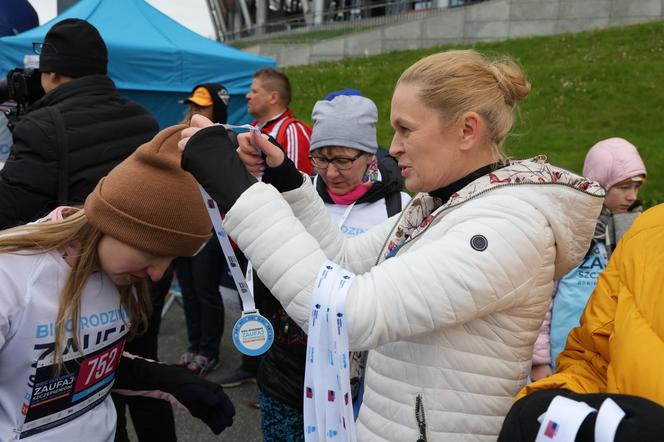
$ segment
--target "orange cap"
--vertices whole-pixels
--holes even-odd
[[[201,86],[195,89],[193,94],[183,102],[190,102],[202,107],[213,106],[213,101],[209,91],[204,87]]]

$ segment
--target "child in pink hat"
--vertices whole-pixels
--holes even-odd
[[[607,191],[604,206],[613,214],[632,211],[634,205],[637,200],[639,190],[646,176],[646,168],[635,146],[623,138],[610,138],[599,142],[590,149],[586,156],[583,169],[583,175],[601,184]]]
[[[588,299],[596,285],[598,277],[608,262],[608,258],[622,235],[631,225],[642,210],[638,197],[639,191],[646,178],[646,168],[635,146],[623,138],[609,138],[596,143],[588,152],[584,162],[583,175],[601,184],[607,190],[602,212],[599,217],[591,246],[581,264],[558,281],[555,289],[550,313],[545,320],[534,347],[531,379],[537,380],[550,374],[555,365],[555,360],[564,347],[569,331],[579,325],[579,320]]]

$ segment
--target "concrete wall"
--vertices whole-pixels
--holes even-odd
[[[448,9],[416,21],[411,21],[307,44],[275,44],[263,43],[244,49],[249,52],[274,58],[281,67],[339,60],[346,58],[376,55],[393,51],[425,48],[446,44],[472,43],[483,41],[496,41],[519,37],[576,32],[612,26],[664,19],[664,0],[491,0],[473,5]]]

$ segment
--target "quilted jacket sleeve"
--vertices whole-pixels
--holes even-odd
[[[563,388],[579,393],[596,393],[605,391],[607,383],[607,367],[610,360],[609,351],[609,339],[613,331],[617,300],[617,296],[620,284],[620,270],[624,241],[618,247],[612,256],[607,268],[600,274],[596,288],[590,298],[581,318],[579,327],[575,328],[569,333],[565,348],[558,357],[556,373],[548,377],[528,385],[521,390],[517,396],[517,400],[526,395],[538,390]]]
[[[349,343],[352,350],[368,349],[440,328],[461,324],[497,311],[526,303],[548,303],[548,299],[533,300],[528,297],[531,288],[541,283],[542,266],[550,265],[548,278],[553,276],[553,245],[553,235],[544,216],[531,206],[515,198],[501,196],[479,199],[447,215],[444,222],[431,225],[413,247],[378,265],[359,272],[348,292],[346,308],[349,327]],[[322,227],[328,222],[313,216],[298,220],[290,207],[275,189],[262,183],[257,183],[244,192],[226,216],[225,228],[253,263],[260,277],[297,323],[306,330],[313,284],[321,265],[329,257],[350,270],[358,271],[348,267],[356,253],[363,254],[358,246],[369,246],[374,256],[387,238],[387,232],[380,229],[370,237],[371,242],[360,243],[334,238],[325,240]],[[473,249],[471,239],[483,236],[488,247]],[[310,225],[307,231],[300,220]]]
[[[395,215],[381,224],[372,228],[366,233],[353,238],[349,238],[342,234],[337,224],[330,215],[323,202],[316,192],[308,176],[303,181],[303,185],[299,188],[282,194],[284,199],[288,202],[295,216],[306,230],[318,243],[325,256],[329,259],[342,265],[348,270],[357,273],[363,273],[367,271],[375,264],[388,235],[396,223],[399,216]]]
[[[533,367],[540,365],[547,365],[551,364],[550,339],[551,318],[552,308],[552,303],[551,303],[545,317],[534,345],[532,363]]]

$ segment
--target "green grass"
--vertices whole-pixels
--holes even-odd
[[[637,146],[648,168],[649,178],[640,196],[648,206],[664,201],[664,153],[661,147],[664,142],[664,21],[603,30],[548,37],[537,37],[471,46],[484,53],[511,55],[522,65],[532,85],[532,94],[521,104],[518,120],[506,144],[508,155],[515,157],[529,157],[541,153],[546,154],[551,162],[575,171],[580,172],[587,150],[596,142],[605,138],[619,136],[627,139]],[[447,46],[432,49],[398,52],[367,58],[289,68],[285,69],[294,88],[293,108],[296,115],[309,122],[311,110],[316,101],[332,91],[347,87],[356,88],[375,101],[379,111],[378,138],[381,146],[389,146],[393,132],[389,124],[390,101],[394,85],[402,71],[421,57],[444,49],[471,47],[467,46]]]

